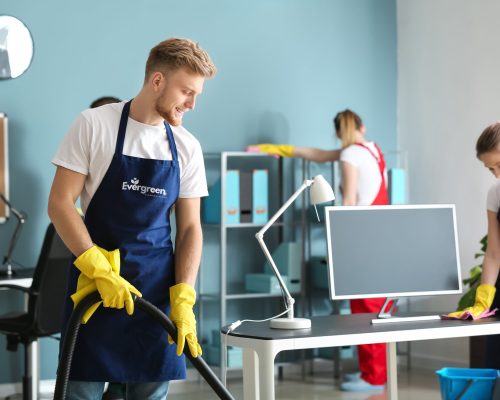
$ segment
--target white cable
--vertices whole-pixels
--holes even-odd
[[[232,332],[237,328],[244,322],[255,322],[259,323],[268,321],[279,317],[289,312],[290,307],[286,309],[286,310],[279,314],[269,318],[260,320],[254,320],[250,319],[238,320],[229,325],[227,330],[223,337],[223,352],[224,366],[222,369],[222,381],[223,385],[227,388],[227,368],[228,370],[227,363],[227,335]]]

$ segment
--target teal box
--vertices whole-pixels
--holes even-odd
[[[238,348],[228,347],[227,350],[227,362],[226,364],[228,368],[242,368],[243,364],[243,354],[242,349]],[[204,347],[204,355],[208,364],[216,366],[220,366],[220,346],[214,346],[211,345]]]
[[[499,375],[499,371],[495,369],[481,369],[459,368],[443,368],[435,372],[439,377],[441,396],[443,400],[452,400],[460,398],[462,400],[488,400],[492,399],[495,384]]]
[[[226,200],[225,214],[226,224],[236,224],[240,223],[240,179],[238,170],[227,170],[226,175],[225,202]],[[202,199],[202,221],[205,223],[212,223],[217,224],[221,223],[221,181],[220,179],[209,189],[209,196]]]
[[[342,346],[339,350],[339,355],[341,359],[350,359],[355,357],[355,351],[354,346]],[[321,348],[317,349],[317,353],[318,357],[326,359],[333,359],[334,355],[334,348],[329,347],[327,348]]]
[[[253,170],[252,177],[252,219],[253,223],[260,224],[265,224],[268,220],[269,216],[268,215],[268,170],[262,169]]]
[[[302,251],[302,242],[282,242],[272,254],[272,257],[281,275],[288,277],[287,287],[290,293],[296,293],[301,291],[301,284],[302,280],[301,273]],[[264,268],[265,273],[271,275],[275,275],[269,262],[266,261]]]
[[[316,288],[327,289],[329,288],[328,277],[328,267],[326,257],[311,257],[308,263],[308,268],[310,280],[312,287]]]
[[[404,169],[398,168],[391,168],[388,172],[388,180],[389,204],[407,204],[406,193],[406,173]]]
[[[281,293],[281,288],[278,280],[276,276],[264,273],[253,273],[245,275],[245,290],[249,292],[269,293],[276,294]],[[289,290],[288,276],[282,276],[283,281]]]

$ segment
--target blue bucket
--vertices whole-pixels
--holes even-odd
[[[494,369],[487,369],[447,368],[443,368],[435,372],[439,376],[441,396],[443,400],[491,400],[496,380],[500,376],[498,370]]]

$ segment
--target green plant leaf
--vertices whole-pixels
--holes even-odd
[[[486,252],[487,246],[487,235],[486,235],[480,240],[481,246],[482,244],[481,249],[481,250],[484,254]]]
[[[465,309],[465,308],[470,307],[474,305],[476,292],[477,287],[472,287],[474,288],[469,289],[460,299],[458,303],[457,310],[458,311]]]

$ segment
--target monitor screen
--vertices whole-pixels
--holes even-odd
[[[394,297],[461,293],[462,287],[457,236],[455,209],[454,205],[401,205],[397,206],[372,206],[364,207],[334,206],[325,208],[326,221],[330,298],[335,299],[345,299],[379,297]]]

